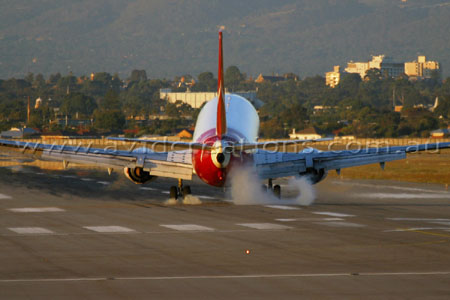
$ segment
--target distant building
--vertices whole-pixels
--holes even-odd
[[[450,130],[448,129],[439,129],[431,132],[431,137],[434,138],[445,138],[450,137]]]
[[[189,130],[185,129],[183,129],[183,130],[176,134],[176,136],[182,139],[192,139],[193,135],[193,132]]]
[[[334,67],[333,71],[329,72],[326,73],[326,85],[331,87],[332,88],[336,87],[339,84],[341,76],[342,72],[341,74],[340,66],[334,66]]]
[[[217,96],[217,92],[189,92],[191,91],[183,92],[172,92],[171,89],[160,89],[160,98],[167,101],[171,103],[176,103],[178,100],[189,105],[194,108],[199,108],[206,102],[211,100]],[[261,107],[264,103],[257,98],[257,91],[251,91],[247,92],[236,92],[232,93],[242,96],[251,102],[257,109]]]
[[[26,128],[11,128],[10,130],[1,132],[0,135],[3,138],[24,138],[34,136],[40,135],[38,134],[40,133],[36,130],[32,128],[28,128],[24,127]]]
[[[282,81],[287,81],[285,80],[289,79],[284,76],[272,76],[264,75],[260,74],[255,81],[257,83],[270,82],[272,83]]]
[[[314,127],[310,127],[310,128],[305,129],[298,132],[297,133],[295,129],[294,128],[291,134],[289,134],[290,139],[305,140],[319,139],[323,136],[321,135],[320,135]]]
[[[397,112],[401,112],[403,109],[403,105],[395,105],[394,107],[394,111]]]
[[[369,63],[367,62],[355,62],[351,61],[347,64],[347,68],[345,68],[345,71],[348,73],[355,73],[359,74],[362,79],[365,77],[366,73],[369,68]]]
[[[347,64],[346,72],[351,73],[356,73],[360,75],[362,79],[364,79],[368,70],[371,69],[376,69],[380,70],[381,74],[390,77],[397,77],[404,74],[404,64],[402,63],[394,62],[392,58],[384,55],[380,55],[376,56],[372,56],[371,60],[367,62],[354,62],[352,61]]]
[[[404,69],[405,67],[405,74],[410,77],[423,78],[431,78],[432,73],[436,71],[440,73],[440,66],[438,62],[434,61],[428,61],[426,60],[426,56],[418,56],[418,57],[417,61],[409,62],[405,62]]]

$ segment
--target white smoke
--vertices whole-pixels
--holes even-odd
[[[202,203],[202,201],[197,197],[190,194],[191,195],[185,195],[182,201],[183,204],[188,205],[201,205]]]
[[[315,190],[312,184],[305,178],[293,178],[288,181],[288,185],[282,187],[282,194],[289,196],[287,197],[283,196],[282,199],[278,199],[271,191],[265,191],[261,182],[254,171],[251,167],[243,167],[235,169],[230,173],[231,183],[231,196],[235,204],[240,205],[247,205],[251,204],[264,205],[273,204],[296,205],[300,205],[304,206],[311,205],[315,199]]]
[[[201,205],[202,203],[202,202],[198,197],[191,195],[185,195],[184,197],[177,200],[178,199],[171,198],[165,201],[164,204],[168,206],[172,206],[181,203],[185,205]]]

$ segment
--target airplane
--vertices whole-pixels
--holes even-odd
[[[339,173],[344,168],[377,163],[383,168],[386,162],[407,158],[406,154],[412,152],[450,148],[450,143],[441,143],[375,148],[366,148],[358,150],[328,151],[320,151],[311,147],[298,152],[279,151],[280,147],[303,145],[328,139],[304,140],[291,140],[268,142],[258,142],[259,120],[258,113],[250,102],[241,96],[230,93],[225,93],[223,65],[223,32],[219,30],[218,76],[218,96],[206,103],[198,116],[192,142],[176,142],[164,140],[153,140],[111,137],[110,140],[129,143],[133,145],[129,150],[103,149],[62,145],[35,143],[0,139],[0,150],[14,150],[41,160],[60,161],[65,168],[70,163],[94,165],[107,168],[109,173],[114,169],[122,168],[126,177],[136,184],[143,184],[161,177],[165,177],[178,179],[178,185],[170,187],[170,197],[175,199],[191,194],[190,186],[182,184],[184,180],[192,180],[194,173],[206,184],[217,187],[223,187],[230,183],[231,171],[244,167],[251,167],[260,180],[267,180],[266,188],[280,199],[281,189],[279,185],[273,185],[272,181],[277,178],[293,176],[306,176],[313,185],[323,180],[327,175],[328,171],[335,170]],[[154,151],[158,148],[164,147],[164,151]],[[144,147],[134,148],[142,143]]]

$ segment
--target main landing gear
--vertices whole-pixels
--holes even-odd
[[[183,181],[184,180],[180,179],[178,181],[178,186],[171,186],[170,189],[170,199],[175,199],[183,198],[187,195],[189,195],[191,194],[191,190],[190,186],[183,186]]]
[[[281,189],[280,185],[274,185],[273,187],[272,179],[268,179],[268,181],[267,188],[264,184],[263,187],[263,191],[272,192],[275,197],[279,199],[281,199]]]

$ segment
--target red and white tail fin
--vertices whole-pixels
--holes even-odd
[[[223,62],[223,57],[222,34],[222,30],[219,33],[219,50],[218,73],[218,102],[217,113],[216,134],[221,138],[227,132],[226,113],[224,97],[225,97],[224,81]]]

